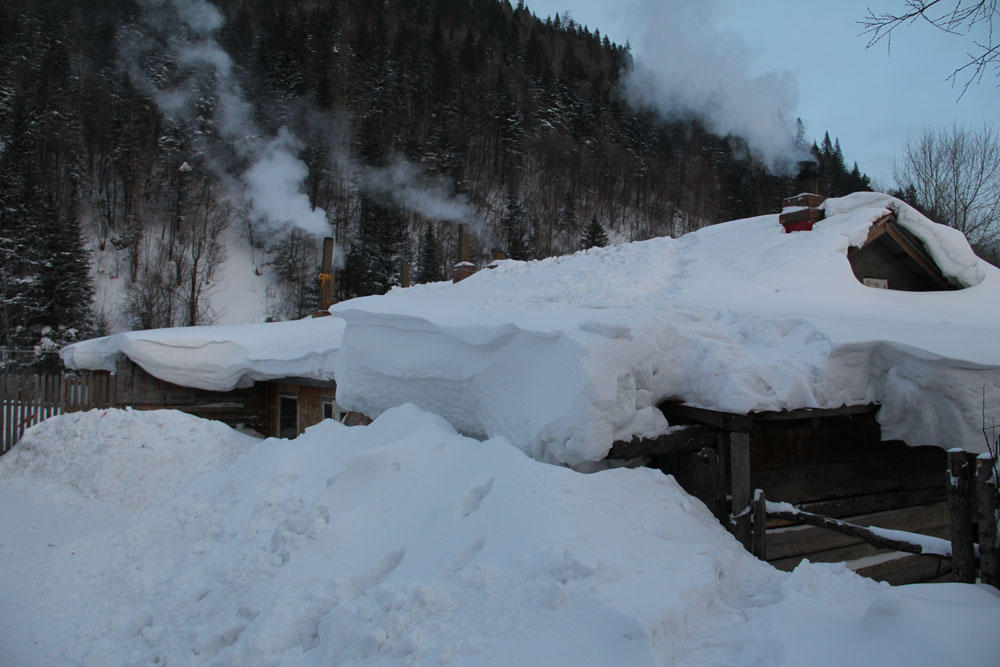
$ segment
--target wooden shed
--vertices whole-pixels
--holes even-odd
[[[703,501],[726,526],[738,507],[750,507],[753,491],[759,489],[771,500],[793,504],[800,509],[856,524],[904,531],[948,539],[950,523],[946,497],[946,453],[942,448],[927,446],[912,447],[898,441],[882,441],[875,415],[878,406],[857,406],[832,410],[801,410],[737,415],[664,402],[660,408],[672,423],[683,427],[654,440],[618,443],[608,456],[615,458],[650,456],[649,464],[675,476],[684,488]],[[791,570],[804,559],[816,562],[848,562],[859,574],[896,584],[939,580],[950,575],[948,559],[899,553],[874,547],[858,537],[770,518],[767,523],[762,557],[780,569]],[[745,447],[745,453],[735,452],[734,447]]]

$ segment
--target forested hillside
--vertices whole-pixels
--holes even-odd
[[[52,347],[117,326],[142,328],[211,322],[214,314],[207,298],[227,257],[246,254],[277,290],[268,315],[295,318],[315,308],[318,238],[332,234],[342,251],[337,285],[340,298],[383,291],[399,281],[399,259],[409,258],[420,281],[444,278],[454,262],[456,222],[468,222],[475,233],[473,260],[495,247],[520,260],[576,251],[584,244],[678,234],[723,220],[776,211],[792,188],[790,174],[770,174],[739,138],[712,135],[694,118],[668,120],[627,106],[617,84],[633,62],[628,48],[573,20],[540,19],[521,3],[492,0],[218,0],[213,8],[199,0],[6,0],[0,8],[0,348]],[[827,192],[835,195],[867,187],[867,177],[847,169],[839,146],[827,136],[815,151]],[[114,306],[93,307],[89,262],[99,264],[98,281],[111,281],[124,295]]]

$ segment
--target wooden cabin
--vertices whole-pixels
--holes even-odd
[[[362,415],[343,411],[336,401],[336,382],[300,377],[289,377],[255,382],[250,387],[216,391],[181,386],[156,378],[128,359],[118,360],[113,376],[115,391],[115,404],[140,409],[175,409],[204,418],[219,420],[237,429],[254,432],[270,437],[294,438],[307,428],[325,419],[333,419],[352,425],[364,422]]]

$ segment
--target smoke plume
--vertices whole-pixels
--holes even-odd
[[[448,184],[442,179],[430,176],[418,166],[397,156],[387,167],[363,169],[363,182],[365,189],[393,199],[401,206],[430,219],[461,223],[470,223],[478,228],[478,217],[474,209],[462,195],[450,195]]]
[[[789,72],[754,72],[754,54],[737,35],[715,28],[718,0],[635,0],[631,5],[633,22],[628,33],[638,36],[632,41],[637,65],[624,82],[625,96],[634,106],[654,109],[669,119],[700,118],[715,134],[741,136],[747,143],[751,152],[773,170],[781,172],[808,156],[795,143],[795,110],[798,98],[797,81]]]
[[[204,0],[143,0],[142,29],[126,43],[124,51],[130,77],[135,86],[150,96],[167,119],[182,123],[192,120],[197,105],[207,97],[212,99],[211,122],[223,142],[223,147],[214,146],[203,134],[195,134],[200,144],[195,147],[204,154],[208,165],[247,206],[250,216],[257,225],[272,229],[298,228],[316,235],[329,234],[325,211],[312,207],[301,186],[308,172],[307,167],[296,155],[302,143],[285,127],[272,137],[265,137],[252,118],[251,108],[234,73],[232,60],[213,35],[225,22],[217,7]],[[225,165],[229,161],[242,166],[235,179]]]

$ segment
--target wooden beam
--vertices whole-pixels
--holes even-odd
[[[846,405],[834,408],[806,408],[778,411],[764,411],[740,414],[695,407],[679,403],[663,402],[658,407],[671,422],[680,421],[691,422],[730,432],[749,432],[757,421],[783,421],[838,417],[846,417],[874,413],[880,406],[873,404],[846,406]]]
[[[951,523],[951,536],[955,581],[963,583],[975,583],[976,568],[973,539],[970,494],[972,488],[971,471],[968,454],[960,449],[948,450],[948,476],[947,481],[948,501]]]
[[[695,407],[677,403],[663,402],[658,407],[672,424],[677,420],[693,422],[726,431],[740,431],[747,432],[752,428],[754,417],[746,415],[742,415]]]
[[[717,440],[717,430],[699,426],[689,426],[682,429],[673,430],[669,433],[651,439],[639,438],[633,438],[630,442],[616,441],[606,457],[610,459],[628,459],[643,456],[656,456],[689,451],[696,451],[704,447],[715,447]]]
[[[752,493],[750,481],[749,448],[749,433],[735,432],[729,434],[729,452],[730,492],[732,500],[732,532],[737,539],[747,550],[751,550],[751,507]]]
[[[980,580],[995,587],[1000,587],[1000,545],[998,543],[997,508],[997,476],[994,457],[990,454],[983,454],[976,459],[976,492],[978,515],[980,554]]]
[[[911,234],[891,221],[886,227],[887,233],[908,256],[912,259],[943,289],[952,289],[937,266],[921,247],[920,241]]]
[[[762,560],[766,559],[766,528],[767,522],[766,499],[765,492],[761,489],[756,489],[754,493],[753,504],[753,509],[752,544],[751,553],[758,558]]]
[[[767,516],[776,518],[795,523],[800,523],[815,526],[837,532],[856,538],[880,548],[889,549],[911,553],[924,555],[945,556],[941,554],[928,553],[916,538],[913,542],[900,539],[892,538],[875,532],[868,528],[804,511],[791,509],[787,510],[778,508],[789,507],[786,503],[768,503]],[[914,533],[915,538],[923,537]],[[903,531],[896,531],[897,535]]]

